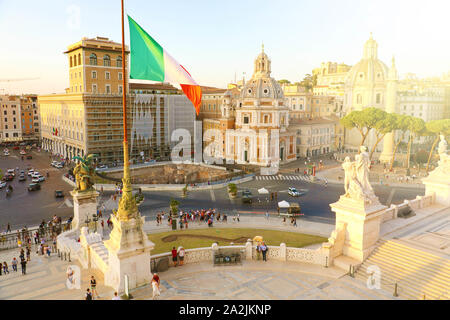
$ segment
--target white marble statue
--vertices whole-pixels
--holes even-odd
[[[440,142],[438,147],[438,151],[439,155],[446,154],[447,154],[447,151],[448,145],[445,139],[445,136],[441,134],[440,137]]]
[[[370,160],[369,155],[365,146],[360,147],[360,154],[356,155],[354,162],[350,161],[350,157],[346,157],[342,166],[345,172],[345,180],[344,182],[345,192],[344,196],[350,198],[357,200],[362,200],[367,201],[372,203],[377,199],[375,195],[372,187],[369,181],[369,172]]]

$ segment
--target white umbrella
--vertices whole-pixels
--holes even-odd
[[[261,194],[269,194],[269,191],[267,189],[263,188],[259,189],[258,188],[258,193]]]
[[[278,207],[281,208],[289,208],[290,206],[290,204],[286,201],[282,200],[284,201],[278,202]]]

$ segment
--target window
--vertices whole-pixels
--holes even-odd
[[[72,55],[70,58],[70,68],[72,68],[73,64],[72,59]]]
[[[362,103],[362,97],[359,93],[357,96],[357,103],[360,104]]]
[[[78,65],[81,65],[81,55],[79,52],[78,57]]]
[[[116,62],[117,67],[122,67],[122,57],[120,56],[118,56]]]
[[[105,78],[106,80],[110,80],[110,72],[105,72]]]
[[[376,103],[379,104],[381,103],[381,95],[382,94],[378,93],[376,95]]]
[[[244,116],[243,121],[244,124],[248,124],[249,122],[249,117],[248,116]]]
[[[97,65],[97,58],[96,54],[92,53],[90,56],[90,65]]]
[[[118,89],[119,94],[123,94],[121,93],[123,92],[122,85],[119,85],[119,91]]]
[[[97,93],[97,86],[98,85],[94,84],[92,86],[92,91],[93,93]]]
[[[119,72],[118,75],[118,80],[122,80],[122,72]]]
[[[73,65],[74,67],[77,66],[76,56],[73,56],[73,62],[74,64]]]
[[[97,77],[97,72],[96,71],[92,71],[92,79],[96,79]]]
[[[110,56],[106,54],[103,59],[103,65],[106,66],[111,66],[111,61]]]
[[[110,85],[106,85],[106,94],[110,94],[111,92],[111,86]]]

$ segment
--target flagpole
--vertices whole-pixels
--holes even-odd
[[[126,98],[127,94],[126,77],[127,79],[126,68],[127,62],[126,58],[125,45],[124,18],[124,0],[121,0],[121,16],[122,38],[122,74],[123,116],[123,152],[124,162],[122,184],[123,182],[122,195],[119,203],[119,207],[117,212],[117,216],[120,221],[126,221],[132,218],[136,218],[138,214],[137,206],[134,198],[132,195],[132,188],[130,176],[128,143],[127,134],[127,100]]]

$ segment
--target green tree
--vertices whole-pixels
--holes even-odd
[[[416,137],[426,134],[426,129],[424,120],[414,117],[410,117],[408,124],[409,139],[408,139],[407,160],[407,168],[410,169],[410,165],[411,149],[413,141]]]
[[[180,203],[180,202],[174,199],[171,199],[169,204],[172,212],[172,216],[173,215],[175,216],[178,212],[178,207]]]
[[[286,79],[281,79],[283,80],[278,80],[278,82],[280,85],[285,84],[290,84],[291,82],[290,81]]]
[[[301,86],[305,88],[307,92],[310,92],[313,88],[313,87],[317,85],[317,75],[306,74],[304,78],[300,83]]]
[[[395,143],[395,145],[392,157],[390,168],[392,171],[395,160],[395,156],[400,145],[403,141],[407,132],[408,128],[410,122],[412,117],[406,115],[396,114],[395,115],[396,119],[395,123],[395,127],[398,132],[399,130],[399,135],[397,135],[397,140]],[[394,131],[394,140],[395,138],[395,133]]]
[[[376,138],[376,142],[372,148],[370,155],[370,159],[372,159],[374,153],[379,143],[384,138],[386,134],[392,132],[396,127],[396,118],[395,114],[385,112],[385,111],[377,109],[378,111],[374,113],[376,120],[373,127],[375,131]]]
[[[428,173],[430,164],[434,150],[439,140],[440,134],[449,135],[450,135],[450,119],[442,119],[438,120],[434,120],[430,121],[425,124],[427,132],[428,132],[430,136],[435,136],[432,146],[429,153],[426,169],[427,174]]]
[[[361,135],[361,141],[360,146],[363,145],[371,129],[375,127],[387,114],[386,112],[380,109],[372,107],[368,107],[362,111],[353,111],[348,114],[340,120],[341,124],[348,129],[356,128]]]

